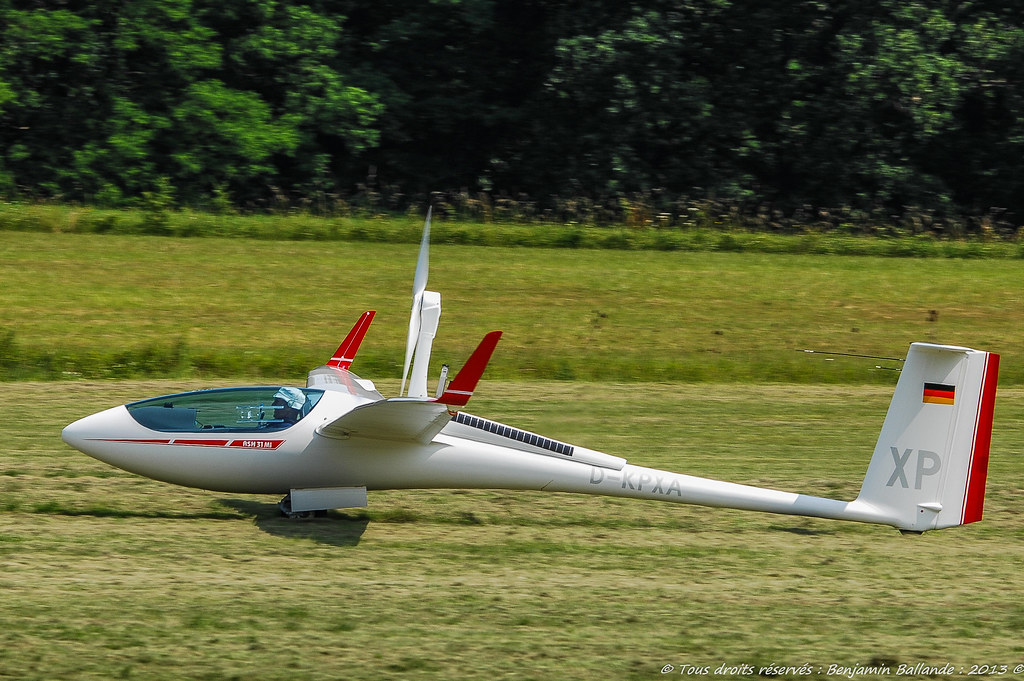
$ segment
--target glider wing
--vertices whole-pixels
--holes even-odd
[[[361,437],[377,439],[429,443],[455,415],[449,408],[465,406],[472,395],[501,335],[499,330],[487,334],[474,351],[463,367],[441,395],[437,399],[403,398],[382,399],[355,408],[336,419],[319,427],[317,432],[328,437]]]
[[[360,437],[375,439],[418,442],[426,444],[453,418],[445,405],[430,401],[405,398],[394,398],[387,400],[381,400],[357,407],[337,419],[318,428],[318,432],[324,436],[337,438]]]

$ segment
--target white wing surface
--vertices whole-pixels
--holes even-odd
[[[324,436],[338,438],[359,437],[384,440],[411,441],[427,444],[452,418],[446,405],[435,402],[405,398],[393,398],[359,406],[335,420],[319,427],[318,432]]]

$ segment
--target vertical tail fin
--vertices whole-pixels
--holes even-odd
[[[901,530],[915,532],[954,526],[977,521],[982,517],[999,359],[999,355],[962,347],[913,343],[908,354],[857,501],[874,507],[890,516]]]

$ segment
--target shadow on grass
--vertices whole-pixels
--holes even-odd
[[[75,507],[54,501],[37,504],[29,509],[11,503],[0,506],[0,512],[23,512],[45,515],[75,517],[138,519],[194,520],[242,520],[251,518],[262,531],[272,535],[287,538],[304,538],[335,546],[354,546],[358,544],[370,520],[365,511],[360,510],[350,513],[330,511],[326,517],[307,520],[291,520],[281,516],[277,504],[272,504],[234,499],[222,499],[218,502],[226,508],[222,511],[201,511],[195,512],[128,509],[96,505],[85,507]]]
[[[319,543],[336,546],[357,546],[370,520],[365,511],[357,510],[350,513],[335,511],[329,511],[325,517],[301,520],[284,518],[281,514],[276,503],[264,503],[235,499],[221,499],[220,503],[247,517],[251,517],[258,528],[264,532],[279,537],[293,539],[310,539]]]
[[[290,519],[282,516],[277,504],[239,499],[222,498],[217,501],[225,510],[187,511],[125,509],[98,505],[76,507],[57,502],[46,502],[27,508],[15,503],[0,504],[0,512],[18,512],[71,517],[183,520],[217,520],[234,521],[250,519],[261,531],[274,536],[289,539],[309,539],[325,545],[340,546],[357,546],[371,520],[380,523],[426,523],[452,525],[490,525],[552,527],[573,527],[609,530],[655,528],[696,531],[700,528],[692,524],[671,522],[654,525],[644,520],[618,518],[613,515],[606,518],[551,517],[543,519],[531,518],[482,518],[471,512],[460,512],[453,515],[422,515],[414,511],[402,508],[374,511],[364,509],[332,510],[322,517],[307,519]],[[755,530],[806,536],[834,536],[840,528],[776,523]]]
[[[2,509],[11,512],[25,512],[46,515],[73,517],[144,519],[201,520],[237,520],[241,518],[240,514],[227,511],[211,511],[191,512],[146,510],[117,508],[98,505],[82,507],[69,506],[57,501],[52,501],[37,504],[28,509],[12,504]]]
[[[813,528],[802,526],[784,526],[777,523],[769,526],[770,530],[789,533],[802,536],[831,536],[836,534],[836,530],[829,528]]]

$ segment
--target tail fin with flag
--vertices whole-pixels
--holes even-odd
[[[893,518],[897,527],[906,532],[919,532],[970,523],[982,519],[999,359],[997,354],[954,346],[914,343],[910,348],[856,504],[868,505]]]

